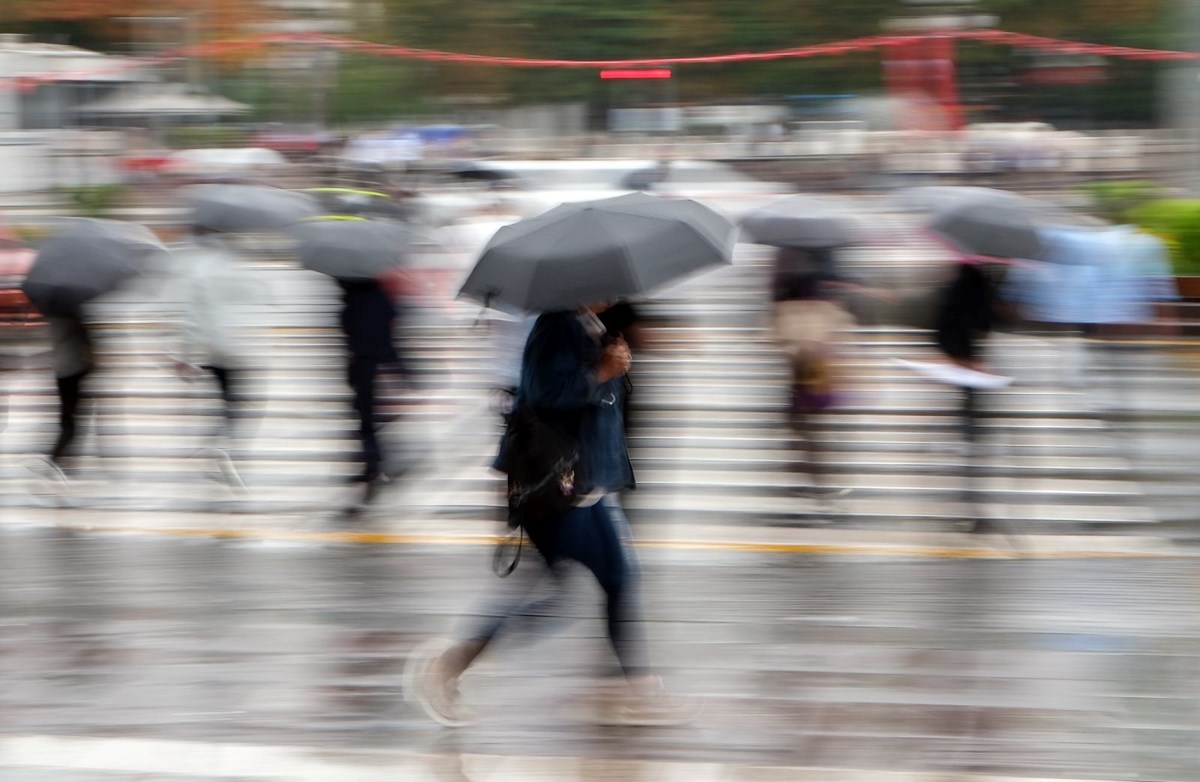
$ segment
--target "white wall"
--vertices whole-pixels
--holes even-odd
[[[109,184],[119,182],[121,177],[119,167],[120,134],[114,132],[72,133],[30,131],[28,132],[0,132],[0,192],[13,193],[42,191],[66,186]]]

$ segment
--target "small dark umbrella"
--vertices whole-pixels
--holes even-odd
[[[919,210],[933,213],[926,227],[946,239],[952,246],[969,255],[999,258],[1041,260],[1047,252],[1039,237],[1039,228],[1056,225],[1087,225],[1088,219],[1047,202],[1002,190],[974,187],[930,186],[899,191],[898,200]]]
[[[743,240],[776,247],[789,247],[816,249],[843,247],[855,242],[855,227],[848,211],[832,201],[811,196],[800,195],[781,199],[748,213],[740,222]]]
[[[152,255],[168,252],[151,230],[140,225],[110,220],[76,220],[71,227],[43,243],[22,287],[27,298],[45,316],[78,317],[88,302],[115,289],[126,280],[141,273]]]
[[[495,307],[527,312],[540,312],[570,309],[585,303],[641,296],[658,287],[707,268],[731,263],[735,229],[729,221],[701,204],[686,199],[663,199],[639,193],[600,200],[563,204],[539,216],[500,228],[488,243],[459,294]]]
[[[355,217],[335,217],[309,220],[295,226],[291,232],[298,243],[297,252],[300,262],[307,268],[343,280],[372,279],[403,263],[410,235],[401,224],[388,220],[371,220]]]
[[[945,211],[965,204],[982,202],[1024,206],[1032,210],[1054,210],[1052,205],[1009,191],[992,188],[969,186],[922,186],[899,189],[892,198],[896,205],[912,210],[936,213]]]
[[[212,230],[233,233],[278,230],[318,214],[323,210],[317,200],[305,194],[269,187],[234,184],[208,184],[188,187],[183,194],[192,211],[191,220],[194,225]]]
[[[1041,259],[1045,252],[1038,234],[1038,223],[1035,216],[1022,207],[988,203],[969,203],[937,214],[928,224],[928,228],[943,237],[960,250],[969,255],[1014,259]]]

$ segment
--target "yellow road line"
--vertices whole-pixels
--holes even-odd
[[[1022,537],[1020,543],[1031,548],[1014,548],[1003,544],[995,548],[909,545],[895,545],[684,540],[645,540],[634,542],[637,548],[662,550],[826,556],[858,556],[891,558],[1052,560],[1057,559],[1171,559],[1184,558],[1188,555],[1183,551],[1059,549],[1035,550],[1036,538]],[[97,533],[238,540],[400,546],[492,546],[504,539],[497,535],[451,535],[431,533],[412,533],[211,528],[184,528],[98,525],[65,523],[56,526],[68,529]]]

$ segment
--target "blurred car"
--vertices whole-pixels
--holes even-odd
[[[170,154],[161,170],[178,179],[191,182],[241,179],[274,172],[289,165],[289,161],[279,152],[265,148],[251,147],[247,148],[205,148],[181,150]]]
[[[287,155],[304,155],[317,154],[325,146],[336,140],[334,135],[313,126],[270,125],[259,129],[251,135],[251,142],[255,148],[267,149]]]
[[[738,211],[792,192],[792,187],[782,183],[761,181],[745,175],[729,165],[707,160],[604,160],[589,159],[550,161],[474,161],[460,164],[451,172],[460,179],[486,184],[488,190],[502,189],[506,201],[514,205],[522,215],[538,214],[564,202],[599,199],[639,191],[667,197],[692,198],[704,201],[725,211]]]
[[[120,159],[119,165],[122,170],[133,177],[141,176],[156,175],[165,170],[170,160],[170,152],[165,150],[145,150],[127,155]]]

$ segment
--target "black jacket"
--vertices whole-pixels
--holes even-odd
[[[396,316],[396,309],[383,287],[376,281],[354,281],[338,280],[344,294],[344,305],[341,315],[341,325],[347,339],[347,348],[354,357],[386,363],[398,361],[393,339],[393,332]]]
[[[971,264],[960,264],[956,270],[953,278],[942,294],[935,327],[937,343],[946,355],[953,358],[971,360],[977,358],[981,343],[995,326],[996,318],[997,294],[993,283],[980,266]]]

